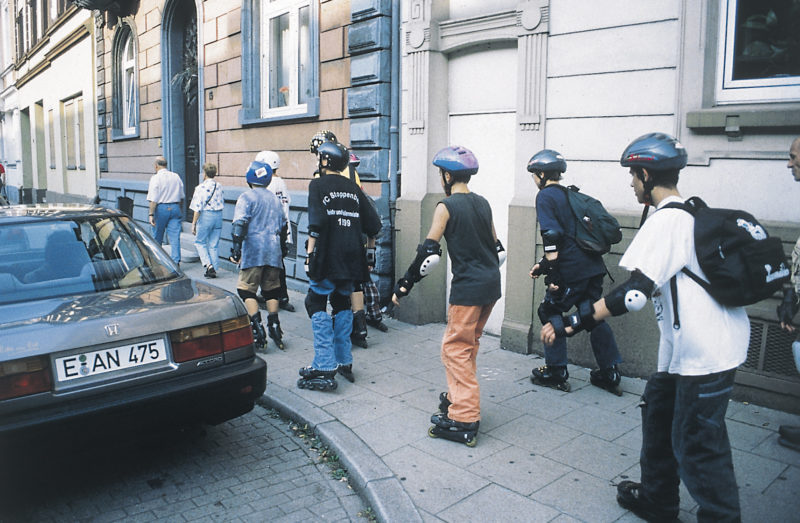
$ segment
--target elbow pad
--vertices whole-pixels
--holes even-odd
[[[506,260],[507,256],[507,253],[500,240],[498,238],[495,245],[498,258],[499,266],[502,266]]]
[[[548,229],[541,232],[543,242],[544,252],[547,253],[552,252],[556,252],[559,250],[563,237],[562,233],[556,230]]]
[[[403,277],[397,283],[393,292],[399,297],[407,296],[413,285],[429,274],[432,269],[437,265],[440,260],[441,254],[441,248],[439,243],[431,239],[426,239],[422,244],[418,245],[416,257]]]
[[[618,316],[630,312],[641,310],[652,295],[655,283],[638,270],[631,274],[629,280],[618,286],[605,296],[605,300],[606,306],[613,316]]]
[[[423,243],[418,246],[417,251],[417,255],[406,273],[406,278],[416,283],[431,272],[434,267],[439,263],[442,251],[439,242],[427,238]]]

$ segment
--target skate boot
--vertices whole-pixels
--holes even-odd
[[[452,404],[448,397],[448,392],[441,392],[439,396],[440,401],[437,413],[447,415],[448,413],[449,406]]]
[[[664,523],[678,521],[678,507],[670,509],[659,507],[642,498],[641,493],[642,484],[627,480],[619,483],[617,487],[617,501],[620,506],[632,512],[637,516],[649,522]]]
[[[272,338],[280,350],[285,350],[285,346],[282,340],[282,336],[283,332],[281,328],[277,313],[270,313],[268,316],[268,327],[269,337]]]
[[[367,348],[367,331],[365,310],[353,312],[353,326],[351,336],[351,340],[352,344],[363,348]]]
[[[618,396],[622,396],[622,390],[620,386],[621,376],[616,365],[612,367],[603,369],[595,369],[590,372],[590,381],[592,385],[599,387],[615,394]]]
[[[265,329],[262,323],[262,319],[260,311],[249,317],[253,334],[255,348],[258,350],[266,349],[267,342]]]
[[[310,367],[300,368],[299,373],[301,377],[297,382],[298,388],[303,389],[326,391],[337,389],[337,383],[335,379],[336,370],[330,371],[321,371]]]
[[[352,364],[346,365],[338,365],[337,372],[350,382],[353,383],[355,381],[353,372],[352,371]]]
[[[438,413],[433,415],[431,419],[432,426],[428,429],[428,435],[433,438],[442,438],[467,445],[469,447],[474,447],[477,443],[477,433],[479,425],[479,421],[467,423],[463,422],[459,422],[451,419],[445,414]]]
[[[570,391],[571,387],[568,381],[569,375],[566,366],[551,366],[545,365],[532,370],[530,378],[533,384],[548,386],[566,392]]]

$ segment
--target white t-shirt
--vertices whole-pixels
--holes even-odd
[[[289,213],[290,205],[290,196],[286,184],[282,178],[274,175],[273,176],[270,183],[267,188],[278,197],[282,205],[284,216],[288,225],[290,221]],[[293,243],[291,227],[289,224],[287,239],[287,243]]]
[[[160,169],[157,173],[152,176],[150,180],[148,189],[147,200],[156,203],[178,203],[184,199],[184,185],[179,175],[166,169]]]
[[[684,266],[705,279],[697,259],[694,243],[694,217],[682,209],[662,209],[667,203],[684,201],[676,196],[671,196],[660,202],[658,211],[647,220],[636,235],[620,261],[620,266],[631,271],[637,269],[654,282],[656,287],[652,298],[661,335],[658,356],[658,371],[690,376],[709,374],[733,369],[745,361],[749,344],[750,326],[746,311],[743,307],[730,308],[722,306],[699,285],[681,271]],[[674,315],[670,279],[676,275],[680,329],[673,329]]]

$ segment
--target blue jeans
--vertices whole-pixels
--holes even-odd
[[[180,239],[180,235],[182,226],[183,214],[180,203],[172,203],[168,204],[157,204],[155,212],[155,226],[153,229],[153,236],[158,243],[163,245],[165,231],[171,247],[171,258],[177,263],[181,262]]]
[[[222,227],[222,211],[213,211],[207,210],[201,212],[197,222],[196,237],[194,243],[202,264],[205,267],[210,265],[217,271],[219,263],[218,248]]]
[[[686,487],[699,506],[697,515],[698,521],[731,522],[740,521],[739,495],[732,462],[730,444],[725,423],[725,416],[734,381],[736,368],[728,371],[702,376],[679,376],[661,372],[650,376],[641,401],[643,438],[640,459],[642,488],[640,492],[644,500],[660,510],[677,512],[679,505],[679,479]]]
[[[554,293],[547,291],[541,307],[547,316],[560,315],[566,313],[575,305],[585,300],[595,302],[602,294],[603,274],[574,283],[563,283],[560,289]],[[603,320],[590,331],[590,343],[599,368],[603,369],[612,367],[622,361],[615,338],[610,326]],[[545,361],[548,366],[567,366],[567,343],[565,337],[557,337],[552,345],[544,345]]]
[[[312,368],[325,371],[335,370],[340,365],[352,365],[352,348],[350,337],[352,330],[353,315],[349,304],[344,310],[334,310],[334,317],[323,311],[315,312],[311,317],[312,328],[314,340],[314,358],[312,362]],[[330,297],[335,293],[349,297],[353,289],[353,281],[332,281],[325,279],[320,281],[310,280],[309,289],[317,294]]]

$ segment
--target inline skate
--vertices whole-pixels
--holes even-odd
[[[566,366],[551,366],[545,365],[532,370],[530,378],[533,384],[546,386],[570,393],[571,387],[568,381],[569,375]]]
[[[298,388],[303,389],[326,391],[336,390],[337,384],[335,378],[337,370],[327,371],[318,370],[310,367],[304,367],[299,370],[300,379],[298,379],[297,384]]]

